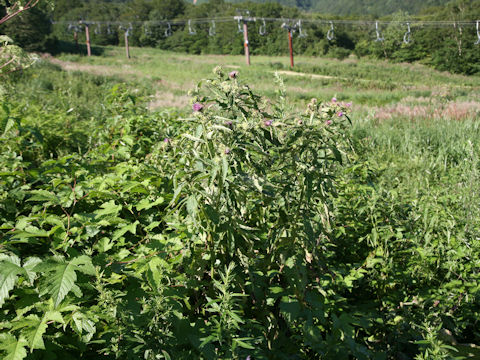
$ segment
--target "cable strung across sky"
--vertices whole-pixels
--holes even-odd
[[[276,22],[283,23],[287,21],[299,21],[306,24],[345,25],[375,25],[402,24],[410,23],[410,26],[419,26],[440,27],[477,25],[480,20],[445,21],[430,21],[418,20],[398,21],[376,20],[350,20],[328,19],[309,19],[297,18],[293,19],[285,18],[253,17],[249,17],[252,21],[267,22]],[[87,23],[91,25],[129,25],[127,24],[139,25],[147,23],[153,25],[175,25],[200,24],[210,23],[213,21],[217,23],[221,23],[237,21],[238,16],[233,17],[202,18],[180,19],[171,19],[140,21],[110,21],[82,20],[83,23]],[[78,23],[79,21],[69,20],[53,21],[52,24],[64,24],[66,25]]]
[[[95,34],[100,34],[104,28],[107,34],[112,34],[111,26],[116,26],[119,30],[124,31],[127,57],[130,58],[128,43],[128,38],[133,31],[134,25],[138,28],[143,28],[143,32],[148,36],[152,34],[152,26],[166,26],[164,33],[165,37],[173,35],[172,26],[186,26],[190,35],[197,35],[195,24],[209,24],[208,36],[216,36],[216,23],[238,22],[238,32],[244,34],[244,45],[247,65],[250,65],[250,56],[247,23],[257,21],[261,24],[258,30],[260,35],[267,35],[266,22],[280,23],[280,27],[287,30],[288,34],[291,67],[293,67],[293,50],[292,41],[293,33],[297,32],[299,37],[307,37],[307,32],[302,28],[302,24],[329,25],[326,35],[327,41],[333,41],[335,37],[335,25],[370,26],[374,28],[376,36],[375,42],[384,42],[385,38],[382,34],[382,27],[392,24],[402,25],[406,27],[402,42],[409,45],[412,41],[412,27],[453,27],[461,32],[464,27],[475,26],[477,39],[474,45],[480,45],[480,20],[444,21],[434,21],[412,20],[401,21],[363,20],[317,19],[298,19],[259,17],[252,17],[248,10],[239,11],[239,15],[232,17],[200,18],[141,21],[61,21],[51,22],[55,24],[66,25],[68,30],[74,32],[74,38],[77,44],[77,34],[80,30],[79,25],[84,26],[87,40],[87,51],[90,56],[89,26],[95,26]]]

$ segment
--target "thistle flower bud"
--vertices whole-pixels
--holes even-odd
[[[198,112],[200,111],[205,107],[200,103],[194,103],[192,107],[192,108],[194,112]]]

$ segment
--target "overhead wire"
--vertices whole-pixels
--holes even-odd
[[[278,22],[283,23],[295,20],[305,24],[346,25],[371,25],[406,24],[407,20],[403,21],[393,20],[353,20],[331,19],[289,18],[251,17],[252,21],[267,22]],[[83,21],[93,25],[123,25],[127,24],[140,25],[147,23],[153,25],[165,25],[169,23],[172,25],[203,24],[212,22],[219,23],[238,21],[232,17],[216,17],[210,18],[173,19],[169,19],[142,21],[105,21],[101,20]],[[408,23],[413,26],[449,27],[455,24],[459,26],[476,25],[477,20],[449,21],[408,20]],[[67,24],[77,23],[79,21],[65,20],[53,21],[53,24]]]

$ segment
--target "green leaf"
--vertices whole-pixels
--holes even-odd
[[[14,323],[12,330],[22,329],[22,335],[25,336],[28,345],[31,351],[34,349],[45,349],[43,338],[43,334],[45,333],[48,326],[46,317],[44,316],[41,318],[34,314],[31,314],[26,317]]]
[[[246,349],[255,349],[255,347],[243,341],[246,340],[252,340],[249,338],[234,338],[233,341],[239,346]]]
[[[21,336],[17,340],[17,338],[10,334],[0,334],[0,349],[5,351],[6,355],[2,360],[22,360],[27,356],[27,352],[25,348],[28,344],[26,340]]]
[[[164,198],[162,197],[161,197],[156,200],[152,202],[149,201],[149,199],[143,199],[138,203],[137,203],[135,207],[136,207],[137,211],[146,210],[147,210],[153,207],[161,204],[164,202]]]
[[[50,261],[41,263],[35,267],[35,270],[44,272],[45,279],[42,284],[42,288],[41,295],[48,294],[50,295],[54,302],[54,306],[57,307],[69,292],[73,291],[77,294],[81,294],[78,287],[75,284],[77,277],[76,272],[79,271],[88,275],[95,275],[95,269],[91,263],[91,259],[87,256],[80,256],[68,262],[64,259],[59,257],[53,257]]]
[[[2,133],[3,136],[5,136],[8,132],[15,124],[15,123],[14,119],[8,117],[3,120],[1,125],[3,130]]]
[[[26,201],[34,201],[49,202],[53,204],[59,204],[60,202],[59,198],[54,194],[45,190],[33,190],[29,193],[34,194]]]
[[[112,240],[116,240],[125,235],[125,233],[129,232],[133,234],[136,234],[136,228],[139,223],[139,221],[138,220],[133,223],[126,225],[115,231],[113,235]]]
[[[164,350],[162,350],[162,353],[165,359],[166,360],[171,360],[171,358],[169,354]]]
[[[122,207],[121,205],[116,205],[114,200],[112,200],[108,202],[101,205],[101,209],[95,211],[96,217],[96,218],[107,215],[111,215],[113,216],[117,215],[120,211]]]
[[[189,196],[186,202],[187,212],[188,210],[189,215],[195,218],[197,213],[198,203],[196,198],[194,195],[190,195],[192,196]]]
[[[32,258],[29,258],[24,262],[23,267],[29,280],[32,285],[36,275],[35,271],[33,270],[35,266],[41,263],[41,259],[34,257],[30,257]]]
[[[87,342],[92,338],[96,331],[95,323],[87,317],[84,313],[77,311],[72,316],[73,321],[71,325],[73,330],[83,337],[83,340]]]
[[[17,277],[26,271],[20,266],[20,259],[15,255],[0,255],[0,307],[4,305],[5,300],[9,298],[9,292],[14,288]]]

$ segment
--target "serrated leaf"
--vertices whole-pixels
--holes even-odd
[[[75,312],[72,316],[73,321],[71,325],[73,330],[79,334],[79,335],[83,336],[84,340],[88,341],[92,338],[96,331],[95,323],[91,320],[84,314],[80,312]],[[86,335],[82,335],[85,331]]]
[[[45,313],[45,317],[47,321],[52,321],[64,324],[65,322],[62,315],[61,315],[60,311],[58,311],[50,310]]]
[[[152,202],[151,202],[147,199],[143,199],[137,204],[135,206],[137,210],[137,211],[146,210],[147,210],[155,206],[163,203],[165,198],[161,197],[156,200]]]
[[[50,261],[41,263],[35,267],[35,270],[44,272],[45,279],[43,280],[41,295],[49,294],[54,302],[54,306],[57,307],[69,292],[75,290],[75,294],[81,294],[78,287],[75,284],[77,277],[76,272],[79,271],[88,275],[95,275],[95,269],[93,266],[89,257],[84,255],[73,259],[67,263],[63,258],[52,258]]]
[[[51,202],[52,204],[56,204],[56,205],[60,203],[59,198],[54,194],[45,190],[34,190],[30,191],[30,194],[34,194],[26,201],[32,201]]]
[[[41,263],[41,259],[34,257],[30,257],[32,258],[29,258],[24,262],[23,267],[29,280],[32,285],[36,275],[36,272],[33,270],[35,266]]]
[[[45,317],[39,318],[37,315],[31,314],[26,317],[14,323],[12,330],[22,329],[21,333],[24,336],[31,351],[34,349],[45,349],[43,339],[43,335],[48,327],[47,323],[47,319]]]
[[[2,255],[0,258],[0,308],[4,304],[6,299],[8,299],[10,291],[14,288],[17,277],[21,274],[26,272],[20,265],[20,259],[15,255]]]
[[[2,360],[22,360],[27,356],[27,352],[25,348],[28,345],[26,340],[21,336],[18,339],[12,335],[8,334],[2,334],[0,338],[0,349],[5,351],[6,355]]]
[[[136,234],[136,228],[139,223],[138,219],[136,222],[124,226],[114,232],[112,240],[116,240],[125,235],[125,233],[129,232],[133,234]]]
[[[111,215],[114,216],[118,214],[122,208],[121,205],[116,205],[114,200],[112,200],[108,202],[101,205],[101,209],[95,211],[96,217],[96,218],[107,215]]]
[[[95,249],[101,253],[107,252],[108,250],[112,249],[114,245],[108,238],[104,237],[105,238],[101,238],[94,246],[94,250]]]
[[[6,117],[2,122],[1,127],[2,125],[3,132],[2,130],[2,135],[5,136],[8,132],[15,124],[15,123],[14,119]]]
[[[186,202],[186,205],[188,213],[193,217],[195,217],[197,213],[198,203],[196,198],[194,195],[190,195],[192,196],[189,196]]]

